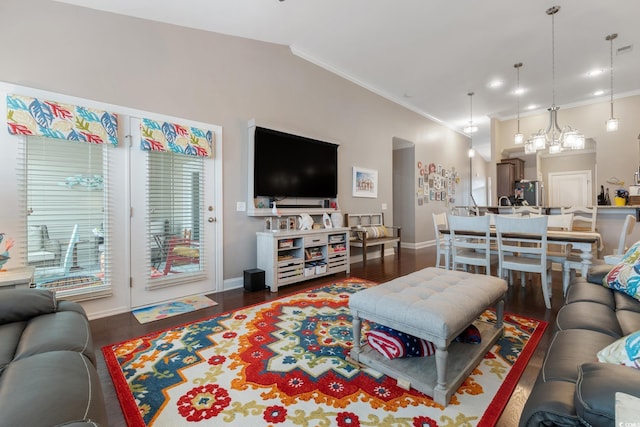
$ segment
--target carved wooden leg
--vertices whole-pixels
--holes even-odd
[[[447,365],[448,353],[448,349],[445,347],[440,347],[438,346],[435,353],[436,359],[437,381],[437,385],[434,390],[446,390],[447,383],[446,380]]]

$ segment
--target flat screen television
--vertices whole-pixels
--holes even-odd
[[[338,145],[331,143],[255,126],[254,139],[254,197],[268,197],[273,199],[294,198],[317,198],[324,199],[337,197],[338,177]]]

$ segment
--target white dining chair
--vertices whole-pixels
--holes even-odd
[[[441,213],[432,213],[434,227],[436,246],[436,267],[444,268],[448,265],[449,258],[449,252],[445,243],[444,237],[441,231],[443,229],[448,229],[447,215],[446,211]],[[441,267],[441,259],[443,259],[443,263]]]
[[[469,217],[449,216],[448,221],[450,233],[450,242],[452,261],[452,269],[456,270],[459,264],[464,265],[464,271],[468,271],[468,266],[480,267],[484,267],[486,276],[491,274],[491,265],[497,263],[498,259],[497,255],[491,253],[490,246],[491,241],[490,228],[490,218],[487,216],[475,216]]]
[[[514,214],[515,212],[515,207],[513,206],[502,206],[498,208],[498,214]]]
[[[567,214],[571,213],[574,215],[573,219],[572,230],[577,231],[588,231],[595,232],[596,228],[597,206],[572,207],[561,207],[561,214]]]
[[[548,220],[547,216],[515,218],[500,216],[495,217],[499,257],[498,277],[504,278],[507,271],[519,271],[523,273],[539,273],[541,286],[546,308],[551,309],[551,282],[552,278],[551,271],[552,263],[547,258],[547,228]],[[511,233],[520,235],[517,237],[508,235]],[[522,285],[524,286],[524,275]]]
[[[549,243],[547,246],[547,259],[554,263],[558,264],[562,273],[564,269],[564,263],[569,255],[570,254],[571,246],[567,245]],[[558,214],[548,215],[547,229],[551,231],[555,230],[560,231],[568,231],[572,230],[573,217],[573,213],[569,213],[567,214]]]
[[[566,296],[566,292],[571,281],[575,276],[577,270],[581,270],[582,266],[582,260],[579,254],[574,254],[572,253],[567,256],[563,266],[563,292]],[[624,222],[619,236],[618,245],[614,250],[614,255],[618,255],[623,256],[627,249],[626,241],[628,236],[633,232],[635,226],[636,220],[633,215],[627,215]],[[604,262],[601,260],[593,260],[592,262],[597,264]]]
[[[524,216],[529,215],[542,215],[542,208],[539,206],[515,206],[514,209],[514,213],[518,213]]]

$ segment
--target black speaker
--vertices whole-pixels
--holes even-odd
[[[244,270],[244,286],[245,290],[249,291],[253,291],[265,289],[265,274],[264,270],[258,269],[251,269],[247,270]]]

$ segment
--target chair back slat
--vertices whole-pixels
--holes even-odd
[[[490,270],[492,257],[491,253],[490,218],[487,216],[474,216],[466,217],[449,215],[447,220],[449,224],[452,260],[454,270],[460,264],[479,266],[485,266],[485,274],[490,274]]]

